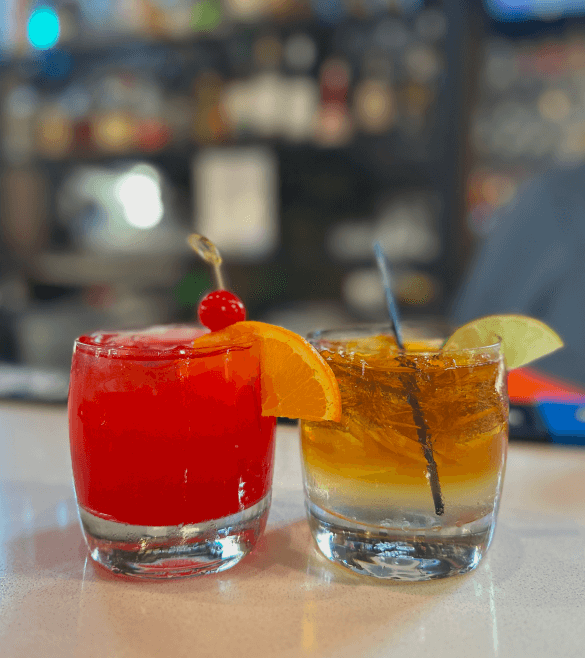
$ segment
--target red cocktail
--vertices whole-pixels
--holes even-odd
[[[205,330],[189,327],[159,327],[140,332],[98,333],[77,339],[73,355],[69,403],[70,437],[74,478],[81,519],[92,557],[114,571],[150,577],[165,577],[219,571],[234,565],[254,546],[265,525],[269,507],[273,461],[275,418],[261,416],[259,345],[224,346],[198,351],[193,349],[193,340]]]

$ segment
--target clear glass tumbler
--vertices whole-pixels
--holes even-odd
[[[493,536],[502,487],[507,452],[508,406],[504,360],[499,344],[458,351],[440,351],[443,338],[431,338],[417,331],[405,333],[405,352],[399,352],[389,327],[371,326],[353,329],[321,331],[308,338],[330,365],[340,384],[343,412],[341,422],[301,422],[301,433],[306,505],[310,527],[318,548],[327,558],[358,573],[391,579],[420,581],[461,574],[475,568],[487,550]]]
[[[75,489],[82,528],[93,559],[114,572],[146,578],[164,578],[216,572],[233,566],[254,547],[265,526],[270,504],[274,448],[275,418],[261,416],[259,355],[256,347],[228,346],[197,352],[192,346],[194,338],[203,331],[192,327],[154,327],[144,331],[97,333],[77,339],[73,353],[69,399],[70,442]]]

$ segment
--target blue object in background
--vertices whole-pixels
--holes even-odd
[[[581,404],[568,403],[544,402],[537,405],[537,408],[545,424],[552,442],[564,444],[585,446],[585,398]]]
[[[45,6],[37,8],[30,16],[27,28],[27,37],[32,46],[40,50],[46,50],[52,48],[58,41],[60,33],[60,21],[57,12],[50,7]]]
[[[55,78],[64,78],[71,72],[72,66],[71,56],[65,51],[58,49],[54,49],[47,52],[40,56],[43,58],[42,65],[43,73],[46,77]]]
[[[420,10],[424,9],[424,0],[400,0],[401,10],[406,13],[412,12],[413,13]]]
[[[344,2],[341,0],[312,0],[311,4],[314,13],[318,21],[326,25],[333,25],[341,21],[346,16],[346,8]]]
[[[496,20],[507,22],[515,22],[529,20],[552,20],[570,16],[575,16],[585,14],[585,0],[484,0],[484,4],[489,15]]]

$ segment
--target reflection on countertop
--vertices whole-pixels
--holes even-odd
[[[232,570],[215,575],[168,582],[139,582],[114,576],[90,561],[77,522],[68,449],[66,411],[63,407],[0,402],[0,639],[3,658],[35,654],[44,658],[169,656],[210,656],[235,651],[241,656],[408,656],[491,657],[516,655],[581,657],[585,633],[583,628],[585,519],[585,450],[555,446],[511,445],[503,499],[496,537],[484,563],[472,574],[446,580],[413,584],[375,581],[343,571],[319,556],[314,548],[304,514],[297,427],[280,425],[278,431],[273,503],[267,529],[256,550]]]

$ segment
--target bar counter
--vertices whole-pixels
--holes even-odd
[[[320,557],[313,546],[304,514],[297,428],[279,425],[272,507],[266,531],[256,550],[232,570],[215,575],[161,582],[127,580],[112,575],[89,560],[78,522],[72,484],[65,408],[3,401],[0,405],[0,657],[5,658],[100,658],[265,657],[292,658],[297,657],[504,658],[585,657],[585,448],[511,443],[502,504],[493,546],[476,571],[463,576],[424,583],[382,582],[347,572]]]

